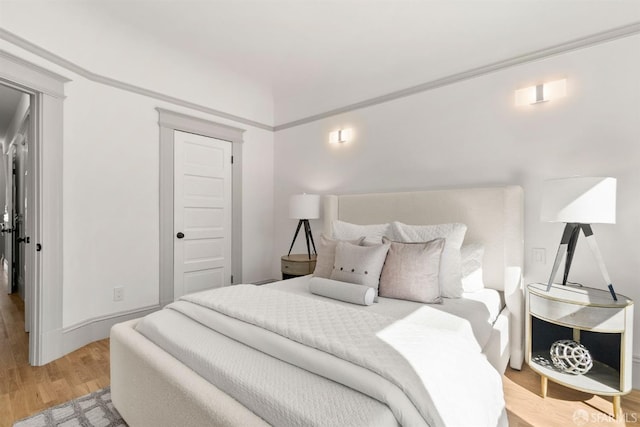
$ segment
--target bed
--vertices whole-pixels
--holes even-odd
[[[523,358],[522,238],[523,206],[521,187],[508,187],[326,196],[324,202],[325,233],[330,234],[334,219],[359,224],[374,224],[395,221],[413,224],[466,223],[465,243],[482,243],[484,247],[483,277],[486,290],[434,305],[384,298],[366,308],[309,294],[309,276],[258,287],[243,285],[192,295],[155,314],[114,326],[111,332],[111,383],[113,404],[131,426],[272,425],[504,425],[507,421],[499,381],[507,365],[520,370]],[[359,329],[372,329],[382,343],[341,331],[344,324],[354,324]],[[421,358],[425,348],[439,346],[429,367],[418,367],[412,358]],[[428,324],[429,333],[395,342],[395,338]],[[319,318],[340,319],[320,329],[303,329]],[[427,381],[397,380],[408,371]],[[277,320],[264,321],[260,316],[273,311]],[[471,421],[463,413],[478,414]],[[398,357],[398,348],[409,349]],[[419,384],[435,383],[430,389]]]

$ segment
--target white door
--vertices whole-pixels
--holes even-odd
[[[8,293],[12,292],[14,287],[13,278],[13,242],[14,238],[13,234],[14,230],[14,207],[13,203],[14,199],[14,176],[13,172],[14,162],[14,155],[15,147],[11,145],[5,158],[7,175],[6,186],[6,209],[3,220],[5,231],[5,259],[8,266],[7,275],[7,283]]]
[[[231,143],[208,137],[175,131],[174,136],[174,299],[189,293],[211,288],[224,286],[231,283],[231,196],[232,182]]]

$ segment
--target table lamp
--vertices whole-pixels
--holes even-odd
[[[304,194],[290,196],[289,213],[289,217],[293,219],[299,219],[298,225],[288,253],[290,255],[296,239],[302,226],[304,226],[305,236],[308,255],[309,259],[311,259],[311,252],[309,242],[313,247],[313,253],[317,254],[309,222],[309,219],[315,219],[319,218],[320,208],[320,195]]]
[[[615,224],[616,215],[616,179],[608,177],[574,177],[544,181],[543,192],[541,214],[541,220],[548,222],[562,222],[566,224],[556,256],[546,291],[550,290],[560,264],[566,253],[566,258],[562,285],[566,285],[569,272],[580,231],[582,231],[599,267],[601,273],[614,300],[618,300],[590,224],[599,223]]]

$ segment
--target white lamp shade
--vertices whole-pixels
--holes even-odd
[[[571,178],[557,179],[545,181],[543,185],[543,192],[541,214],[541,220],[548,222],[581,223],[585,224],[602,223],[614,224],[616,220],[616,179],[608,177],[573,177]]]
[[[304,194],[290,196],[289,213],[289,217],[293,219],[317,219],[320,215],[320,195]]]

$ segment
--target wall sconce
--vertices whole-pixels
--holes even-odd
[[[329,133],[329,142],[333,144],[340,143],[342,143],[350,141],[352,136],[352,130],[350,129],[340,129]]]
[[[561,98],[566,96],[566,79],[557,80],[516,90],[515,93],[515,102],[516,106],[530,105],[545,102],[556,99]]]

